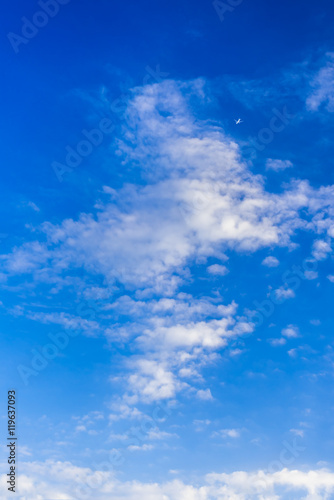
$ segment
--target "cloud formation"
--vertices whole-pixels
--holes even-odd
[[[199,478],[197,484],[189,484],[177,479],[162,483],[144,483],[137,481],[120,482],[115,476],[111,462],[108,471],[94,470],[88,468],[78,467],[69,462],[55,462],[50,460],[46,462],[22,462],[21,469],[18,500],[47,500],[51,498],[56,498],[60,500],[82,500],[93,497],[97,500],[128,500],[137,500],[143,498],[150,500],[218,500],[284,500],[291,498],[302,500],[329,500],[334,491],[334,474],[326,469],[304,471],[284,469],[271,473],[265,471],[247,472],[239,471],[228,474],[212,473],[203,478]],[[2,475],[0,481],[1,486],[6,492],[6,476]],[[11,495],[5,493],[4,500],[9,500]],[[108,470],[107,461],[103,467]],[[232,438],[237,437],[232,433]]]
[[[25,311],[29,318],[43,323],[77,327],[86,331],[103,332],[108,340],[113,342],[132,343],[134,360],[123,379],[136,397],[148,401],[164,398],[174,398],[179,391],[188,389],[190,381],[200,377],[199,371],[202,366],[213,361],[218,353],[237,337],[253,331],[254,325],[243,317],[236,304],[218,305],[214,298],[198,300],[195,296],[178,294],[180,287],[193,278],[192,268],[210,261],[207,270],[208,280],[227,275],[227,267],[223,264],[232,253],[254,253],[261,249],[279,247],[294,248],[297,231],[302,230],[315,234],[314,257],[321,260],[332,251],[330,242],[334,234],[333,185],[313,189],[307,181],[294,180],[279,193],[268,192],[262,175],[255,175],[242,158],[238,144],[219,126],[197,118],[192,109],[206,105],[206,82],[200,79],[190,82],[167,81],[134,89],[127,108],[126,120],[115,147],[125,166],[139,169],[146,185],[125,184],[118,192],[106,185],[102,197],[90,213],[83,213],[76,219],[66,219],[57,224],[46,222],[35,231],[38,236],[36,240],[14,248],[11,253],[1,256],[2,270],[9,280],[14,276],[29,275],[33,280],[31,286],[50,285],[55,296],[61,288],[74,291],[82,301],[98,295],[98,307],[104,314],[104,325],[98,324],[94,308],[94,321],[84,320],[70,314],[39,311]],[[277,299],[293,298],[296,292],[284,286],[275,291]],[[270,255],[262,263],[268,267],[275,267],[279,261]],[[121,323],[114,320],[125,314]]]

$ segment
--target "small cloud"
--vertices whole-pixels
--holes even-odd
[[[313,79],[310,83],[310,93],[306,101],[306,106],[308,111],[317,111],[323,104],[328,112],[333,112],[334,108],[333,91],[333,78],[334,74],[333,57],[333,53],[327,53],[327,59],[326,64],[318,70],[318,72],[314,75]]]
[[[30,201],[22,201],[19,206],[23,208],[29,208],[35,211],[36,212],[40,212],[40,209],[34,202]]]
[[[267,159],[266,165],[266,169],[276,171],[276,172],[285,170],[285,169],[293,167],[293,165],[291,161],[287,160],[271,159]]]
[[[334,275],[328,275],[327,278],[330,282],[334,283]]]
[[[88,434],[93,436],[98,435],[98,432],[95,430],[90,430],[89,429]]]
[[[205,420],[194,420],[193,423],[197,432],[202,431],[206,428],[205,427],[210,425],[211,423],[211,421],[207,419]]]
[[[212,434],[213,437],[217,437],[230,438],[235,439],[240,437],[240,431],[237,429],[221,429],[221,430]]]
[[[83,425],[78,425],[75,429],[76,432],[86,432],[87,430],[85,426]]]
[[[297,357],[297,349],[292,349],[288,351],[288,354],[289,356],[294,358]]]
[[[286,344],[286,339],[282,338],[277,338],[279,339],[271,339],[269,340],[270,344],[274,347],[281,346]]]
[[[268,256],[263,260],[262,265],[269,267],[275,267],[279,266],[279,260],[276,258],[272,256]]]
[[[314,325],[315,326],[319,326],[321,325],[321,321],[317,319],[313,319],[315,320],[310,320],[310,324]]]
[[[155,447],[152,445],[148,444],[144,444],[140,446],[136,445],[131,445],[126,448],[130,451],[148,451],[153,449]]]
[[[197,395],[198,398],[204,401],[213,400],[213,396],[212,396],[210,388],[205,390],[198,390],[196,395]]]
[[[27,206],[33,209],[34,211],[39,212],[40,212],[40,208],[34,203],[30,201],[27,204]]]
[[[317,260],[325,260],[332,251],[332,249],[329,243],[324,240],[318,240],[314,242],[313,247],[312,253],[313,257]]]
[[[288,338],[296,338],[300,336],[299,329],[297,326],[293,325],[288,325],[287,327],[282,330],[282,335]]]
[[[169,433],[165,431],[161,431],[159,428],[155,428],[155,429],[150,430],[147,435],[147,439],[150,440],[164,440],[173,437],[178,437],[178,435],[176,434]]]
[[[305,270],[304,275],[307,280],[313,280],[318,278],[318,272],[314,271],[306,271]]]
[[[113,433],[109,434],[109,440],[111,441],[118,440],[123,441],[128,439],[129,438],[128,434],[122,434]]]
[[[227,274],[228,274],[229,271],[226,266],[224,266],[217,264],[215,264],[208,267],[207,270],[210,274],[223,276]]]
[[[103,413],[98,411],[92,411],[94,412],[90,412],[92,413],[90,414],[93,419],[98,420],[104,420],[104,418],[105,418]]]
[[[238,356],[239,355],[243,353],[243,351],[241,349],[237,348],[235,349],[233,349],[229,351],[229,355],[232,357]]]
[[[30,450],[27,446],[20,446],[20,449],[19,450],[21,455],[26,456],[32,456],[32,454]]]
[[[304,437],[304,431],[299,429],[290,429],[290,432],[302,438]]]
[[[132,407],[122,401],[119,401],[112,404],[112,410],[116,413],[113,413],[109,414],[109,420],[111,421],[124,420],[139,420],[143,417],[143,413],[135,407]]]
[[[283,287],[278,288],[280,289],[275,290],[275,294],[277,299],[285,299],[294,298],[295,296],[295,292],[291,289]]]
[[[178,373],[179,373],[179,376],[183,378],[190,378],[199,377],[198,374],[197,370],[193,367],[188,367],[186,368],[181,368]]]

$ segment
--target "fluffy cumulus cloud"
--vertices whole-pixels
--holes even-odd
[[[279,264],[279,262],[277,258],[273,256],[268,256],[263,260],[262,264],[267,267],[277,267]]]
[[[275,295],[278,300],[284,300],[288,299],[296,297],[295,296],[295,292],[291,289],[284,286],[283,286],[275,290]]]
[[[210,274],[218,275],[223,276],[228,273],[228,271],[227,267],[222,265],[216,264],[209,266],[207,269]]]
[[[213,299],[200,299],[178,293],[179,287],[192,278],[192,267],[199,262],[206,265],[207,279],[219,279],[229,271],[223,264],[232,252],[253,253],[260,249],[277,246],[293,248],[296,231],[301,229],[315,233],[314,257],[321,259],[329,252],[331,239],[334,235],[334,186],[313,189],[307,181],[295,180],[280,193],[266,191],[264,178],[253,173],[241,156],[239,146],[220,127],[198,119],[191,110],[206,105],[205,81],[197,80],[189,83],[169,81],[134,89],[126,114],[126,121],[114,147],[127,168],[139,168],[145,182],[138,185],[126,184],[117,191],[105,185],[103,195],[90,213],[83,213],[76,219],[66,219],[57,224],[47,222],[33,231],[40,236],[36,240],[14,248],[11,253],[1,256],[1,270],[10,280],[12,276],[31,275],[31,286],[50,285],[54,297],[62,287],[74,291],[78,297],[86,300],[97,296],[105,319],[110,312],[113,319],[101,327],[94,311],[92,320],[81,320],[79,312],[76,316],[35,310],[25,312],[31,320],[82,329],[86,333],[103,332],[110,341],[132,342],[135,360],[127,365],[126,383],[129,390],[148,401],[156,399],[171,398],[198,378],[200,367],[215,360],[216,353],[237,337],[253,331],[253,325],[245,319],[235,303],[220,305]],[[294,291],[283,287],[275,291],[278,298],[294,298]],[[262,263],[269,268],[279,264],[274,257],[267,257]],[[128,319],[120,326],[115,320],[122,314]],[[74,277],[79,270],[84,278]],[[116,290],[118,294],[117,301],[112,298]],[[282,167],[275,159],[276,170]]]
[[[168,368],[166,364],[160,363],[160,364],[153,360],[141,359],[136,363],[136,373],[129,376],[128,382],[133,392],[138,393],[148,402],[155,400],[171,398],[175,397],[177,390],[181,388],[182,384]]]
[[[46,500],[53,498],[60,500],[83,500],[89,498],[100,500],[136,500],[143,498],[147,500],[284,500],[292,498],[302,500],[330,500],[334,491],[334,474],[326,469],[304,471],[283,469],[278,472],[259,471],[250,473],[240,471],[229,474],[212,473],[203,478],[199,478],[196,484],[190,484],[177,479],[163,483],[144,483],[136,481],[122,482],[116,478],[112,464],[106,461],[103,470],[78,467],[69,462],[56,462],[51,461],[41,462],[22,463],[20,469],[20,477],[18,493],[16,497],[20,500]],[[2,491],[7,491],[6,484],[6,476],[2,475],[0,481]],[[12,493],[4,493],[4,500],[8,500],[12,497]]]
[[[299,337],[299,329],[297,326],[293,325],[288,325],[287,327],[282,330],[282,335],[288,338],[295,338]]]
[[[189,389],[189,384],[193,384],[195,380],[201,381],[200,371],[202,367],[217,360],[217,351],[226,347],[230,342],[253,332],[254,325],[243,317],[237,314],[238,306],[233,302],[226,306],[216,304],[206,299],[197,300],[186,294],[178,294],[175,299],[165,298],[155,301],[142,303],[143,311],[138,316],[144,313],[148,315],[137,327],[133,327],[133,345],[138,346],[139,354],[134,362],[133,358],[129,363],[129,375],[127,379],[127,390],[144,400],[150,402],[161,399],[174,398],[179,391]],[[200,399],[212,399],[209,389],[201,389],[196,393]],[[131,304],[132,300],[128,298],[124,303]],[[115,332],[110,331],[110,335],[114,338]],[[212,319],[207,318],[214,315]]]

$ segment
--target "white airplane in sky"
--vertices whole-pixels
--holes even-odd
[[[235,121],[235,122],[237,125],[243,122],[240,118],[236,120]]]

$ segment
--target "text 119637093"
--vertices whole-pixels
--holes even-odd
[[[16,482],[16,448],[17,444],[16,429],[16,394],[15,390],[9,390],[8,393],[8,436],[7,440],[10,442],[7,445],[9,453],[8,457],[8,461],[9,471],[7,474],[8,479],[7,482],[9,485],[7,489],[15,494]]]

